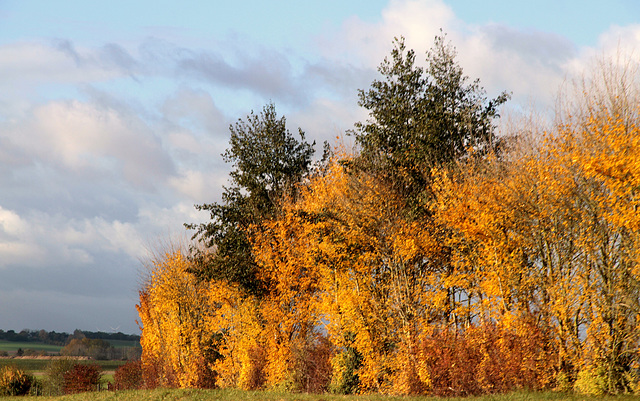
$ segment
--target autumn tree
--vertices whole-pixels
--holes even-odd
[[[136,307],[139,314],[142,333],[141,337],[143,378],[147,386],[194,387],[212,387],[215,383],[215,376],[212,366],[217,356],[216,334],[207,324],[212,309],[207,301],[207,284],[199,281],[189,272],[190,262],[183,250],[175,249],[153,257],[148,268],[147,278],[140,290],[140,301]]]
[[[334,383],[333,388],[346,391],[418,392],[425,388],[429,378],[417,375],[418,366],[416,342],[428,322],[440,313],[437,300],[443,298],[436,274],[440,249],[429,228],[406,219],[403,215],[403,202],[389,187],[365,172],[348,172],[337,157],[323,175],[316,176],[302,189],[299,199],[286,205],[281,218],[274,222],[268,242],[261,242],[264,257],[261,262],[269,265],[280,295],[273,313],[278,317],[281,342],[287,343],[286,338],[303,338],[313,333],[311,324],[323,325],[337,351],[332,360]],[[351,156],[343,155],[341,161]]]
[[[195,271],[201,278],[226,280],[231,283],[237,283],[245,290],[251,293],[259,293],[265,290],[265,284],[258,279],[256,265],[248,237],[250,228],[257,228],[262,220],[271,217],[276,209],[279,197],[294,190],[296,185],[309,171],[315,143],[311,144],[305,141],[303,131],[298,129],[299,140],[286,129],[286,119],[282,117],[278,118],[274,104],[269,104],[258,114],[251,113],[245,120],[240,119],[235,125],[230,126],[230,146],[222,155],[225,162],[232,164],[233,168],[230,174],[230,187],[224,187],[223,202],[198,205],[196,209],[208,211],[211,218],[209,222],[198,224],[187,224],[188,228],[196,230],[194,236],[207,248],[216,251],[197,254],[200,267]]]
[[[222,157],[234,166],[222,202],[197,206],[210,212],[211,222],[191,226],[203,247],[193,259],[182,252],[167,252],[156,258],[140,294],[139,311],[143,328],[143,370],[165,385],[200,386],[214,381],[217,386],[250,389],[272,388],[289,390],[453,395],[501,392],[516,388],[577,390],[619,393],[637,388],[640,338],[640,217],[640,120],[637,72],[616,69],[582,81],[578,91],[584,98],[562,104],[558,119],[547,131],[525,124],[498,147],[493,125],[507,94],[488,100],[478,81],[470,82],[455,61],[455,50],[440,35],[427,55],[427,68],[419,67],[401,38],[379,69],[384,78],[360,93],[360,104],[370,112],[370,120],[356,125],[357,153],[336,150],[320,174],[309,174],[314,146],[290,134],[272,104],[231,126],[231,146]]]
[[[600,392],[616,393],[629,390],[631,366],[637,362],[637,336],[639,282],[637,274],[638,258],[637,203],[638,179],[638,102],[628,102],[638,90],[632,82],[623,79],[629,73],[604,70],[592,80],[582,80],[579,92],[584,99],[578,98],[572,114],[565,114],[552,131],[543,136],[543,140],[524,152],[511,152],[501,159],[471,160],[463,163],[458,176],[443,175],[439,184],[439,217],[454,230],[451,247],[456,253],[453,259],[460,267],[456,270],[472,277],[473,301],[478,314],[508,324],[517,323],[527,316],[534,317],[540,327],[552,334],[558,354],[555,364],[557,382],[566,381],[580,389],[591,388],[596,381]]]
[[[447,229],[431,218],[433,201],[432,170],[439,167],[451,167],[471,152],[477,157],[496,151],[498,142],[495,137],[495,119],[499,117],[498,108],[510,98],[506,92],[493,99],[488,99],[478,80],[470,81],[456,60],[456,51],[443,34],[435,37],[433,48],[427,51],[426,68],[417,65],[415,52],[406,48],[403,38],[396,39],[390,58],[386,58],[378,69],[384,79],[374,81],[368,91],[359,91],[359,104],[368,110],[370,119],[356,124],[356,139],[361,152],[349,165],[364,171],[391,188],[404,206],[400,213],[410,219],[416,219],[423,229],[442,237],[436,240],[442,244],[446,241]],[[460,323],[456,310],[458,302],[469,297],[456,281],[449,279],[454,273],[454,267],[446,257],[447,251],[443,249],[438,259],[439,283],[447,283],[445,308],[440,310],[444,322]],[[413,255],[419,265],[421,260],[434,261],[429,255]]]
[[[570,105],[572,113],[564,116],[559,129],[560,144],[571,164],[581,177],[584,190],[589,196],[584,198],[584,219],[589,224],[585,228],[584,263],[591,271],[591,284],[585,292],[588,299],[585,314],[587,318],[585,348],[590,352],[583,356],[582,371],[602,378],[602,392],[615,393],[627,391],[630,385],[629,372],[640,362],[637,350],[640,340],[637,328],[640,321],[640,281],[639,270],[640,258],[638,252],[640,228],[638,214],[640,187],[640,78],[640,64],[620,56],[609,61],[599,60],[592,74],[575,85],[575,92],[579,93]]]

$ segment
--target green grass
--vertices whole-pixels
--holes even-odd
[[[41,343],[42,342],[12,342],[8,341],[0,340],[0,351],[6,351],[10,353],[14,353],[20,348],[24,350],[30,349],[38,351],[46,351],[50,353],[59,353],[62,347],[54,345]]]
[[[29,373],[44,371],[46,366],[50,361],[45,359],[0,359],[0,367],[6,366],[8,365],[17,367]]]
[[[118,340],[108,340],[109,344],[113,347],[115,348],[136,347],[140,347],[140,345],[139,341]]]
[[[457,398],[411,397],[399,397],[376,395],[343,396],[325,394],[317,395],[284,393],[260,391],[220,390],[174,389],[156,389],[148,390],[113,392],[104,391],[56,397],[20,397],[19,400],[48,401],[133,401],[185,401],[189,400],[200,401],[446,401],[557,401],[563,400],[572,401],[621,401],[640,400],[639,396],[613,396],[593,397],[556,393],[535,393],[519,392],[502,395],[496,395],[479,397]],[[8,401],[17,399],[9,397],[0,397],[0,401]]]

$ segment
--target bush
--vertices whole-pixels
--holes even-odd
[[[331,393],[342,394],[352,394],[357,392],[360,383],[357,371],[362,366],[362,356],[354,347],[346,347],[343,351],[338,353],[332,358],[333,372],[329,388]]]
[[[520,332],[506,329],[493,324],[481,324],[462,331],[456,331],[445,328],[436,332],[422,340],[420,352],[423,366],[427,370],[431,383],[431,394],[439,396],[461,396],[494,393],[503,393],[516,390],[539,390],[553,387],[553,365],[548,362],[554,359],[555,352],[547,337],[533,325],[524,325]]]
[[[114,377],[114,386],[116,390],[123,390],[138,389],[142,388],[143,383],[142,376],[142,365],[141,361],[130,361],[116,369]]]
[[[579,371],[574,386],[574,391],[581,394],[595,396],[599,396],[605,394],[606,390],[606,385],[605,374],[601,368],[595,367],[589,367]]]
[[[305,341],[295,342],[291,345],[291,363],[290,368],[283,381],[275,385],[274,389],[290,392],[323,393],[327,391],[332,371],[331,359],[333,348],[328,339],[322,336],[320,336]]]
[[[31,375],[26,374],[23,370],[13,366],[6,366],[0,369],[0,396],[15,396],[28,394],[34,379]]]
[[[76,364],[68,371],[64,373],[63,377],[64,379],[63,390],[65,394],[72,394],[90,391],[98,390],[101,379],[101,369],[99,365]]]
[[[64,379],[64,374],[72,369],[77,363],[76,361],[66,358],[61,359],[53,359],[47,366],[45,372],[44,391],[46,395],[63,395]]]

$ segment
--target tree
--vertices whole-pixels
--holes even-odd
[[[215,351],[216,345],[212,340],[216,335],[207,323],[212,309],[207,302],[207,283],[197,280],[188,270],[190,263],[180,250],[174,250],[154,258],[149,268],[148,277],[140,291],[140,304],[135,306],[138,311],[142,328],[141,345],[143,349],[142,359],[143,378],[147,386],[190,387],[213,387],[215,380],[215,375],[211,367],[215,360],[216,355]]]
[[[298,129],[299,141],[286,129],[286,121],[284,117],[278,118],[273,104],[266,105],[260,114],[250,113],[244,122],[241,118],[235,125],[230,126],[231,135],[230,146],[222,156],[226,162],[234,165],[230,175],[231,186],[224,188],[223,204],[216,203],[197,205],[198,210],[210,211],[211,221],[197,225],[188,223],[188,228],[197,230],[193,238],[197,238],[209,249],[215,249],[213,253],[199,253],[198,259],[200,267],[196,272],[204,279],[221,279],[237,284],[250,293],[259,293],[265,289],[265,285],[257,277],[257,268],[249,240],[250,231],[259,228],[261,222],[275,213],[281,195],[295,191],[295,187],[309,171],[315,143],[309,144],[304,139],[304,131]],[[205,255],[214,255],[210,259]]]
[[[456,50],[445,41],[445,35],[436,36],[433,47],[427,54],[427,69],[415,65],[415,51],[406,49],[403,38],[395,39],[391,59],[385,58],[378,69],[385,80],[375,80],[368,91],[359,90],[359,105],[367,109],[371,119],[356,124],[356,139],[361,148],[359,164],[392,182],[395,188],[408,197],[409,204],[415,202],[417,196],[428,190],[430,168],[452,162],[466,155],[471,148],[475,152],[485,152],[496,147],[493,120],[498,117],[498,107],[508,100],[509,95],[504,92],[494,99],[488,101],[478,79],[470,83],[455,60]]]
[[[640,308],[639,232],[638,215],[640,184],[640,114],[637,107],[640,92],[638,84],[624,77],[637,76],[624,70],[602,70],[593,78],[583,80],[577,91],[580,97],[574,100],[573,113],[562,109],[561,119],[543,141],[522,152],[511,149],[503,157],[461,162],[456,174],[444,173],[437,181],[439,209],[436,216],[453,231],[449,243],[458,274],[473,277],[468,286],[472,291],[470,301],[478,316],[510,324],[529,316],[535,318],[539,327],[552,335],[558,353],[555,359],[556,382],[566,381],[580,391],[626,392],[632,387],[638,359]]]

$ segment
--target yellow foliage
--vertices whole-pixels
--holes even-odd
[[[163,386],[174,386],[183,388],[203,386],[212,381],[211,372],[204,358],[206,344],[212,334],[205,324],[209,310],[204,298],[201,286],[193,275],[187,272],[189,263],[179,250],[165,255],[162,259],[153,261],[148,280],[140,292],[140,303],[137,307],[139,312],[142,328],[141,344],[143,348],[142,361],[146,371],[152,374],[147,380]]]
[[[578,378],[580,386],[587,385],[594,371],[603,372],[603,392],[620,392],[633,363],[639,363],[640,327],[640,212],[640,130],[633,119],[601,115],[559,126],[534,146],[508,149],[503,154],[469,158],[454,168],[431,171],[433,199],[429,213],[419,219],[407,212],[406,201],[393,185],[359,170],[345,168],[351,156],[341,155],[297,190],[295,197],[283,199],[277,212],[248,231],[260,281],[266,283],[266,293],[250,296],[228,282],[198,282],[188,271],[190,262],[179,252],[169,253],[154,263],[149,279],[140,293],[139,311],[143,330],[143,363],[162,385],[199,386],[211,373],[220,387],[275,388],[299,391],[321,391],[329,384],[346,391],[416,394],[446,390],[447,377],[438,373],[437,355],[474,364],[474,376],[450,365],[447,371],[463,375],[458,384],[469,393],[502,391],[517,385],[541,388],[567,386]],[[439,341],[450,341],[452,349],[438,351]],[[214,349],[219,358],[205,358]],[[332,378],[323,372],[333,366]]]
[[[221,387],[238,387],[244,389],[256,389],[262,387],[264,383],[264,354],[262,342],[262,336],[263,328],[259,318],[259,304],[255,298],[244,295],[238,288],[223,282],[211,281],[206,292],[206,302],[213,310],[206,322],[207,327],[213,332],[222,333],[223,340],[218,351],[222,357],[217,360],[214,367],[218,375],[217,384]]]
[[[616,118],[599,116],[584,123],[560,126],[554,135],[548,134],[540,146],[517,157],[469,161],[461,165],[459,174],[438,173],[438,218],[453,230],[449,240],[459,272],[468,272],[463,278],[472,280],[475,292],[471,307],[482,319],[498,321],[506,327],[516,327],[524,315],[533,315],[554,334],[559,354],[556,367],[560,371],[596,363],[612,366],[611,371],[627,369],[628,358],[634,358],[640,335],[636,329],[640,311],[637,300],[640,293],[638,269],[638,193],[640,187],[640,132],[637,126]],[[609,377],[610,383],[620,383],[622,379]],[[611,387],[608,391],[620,391]]]

